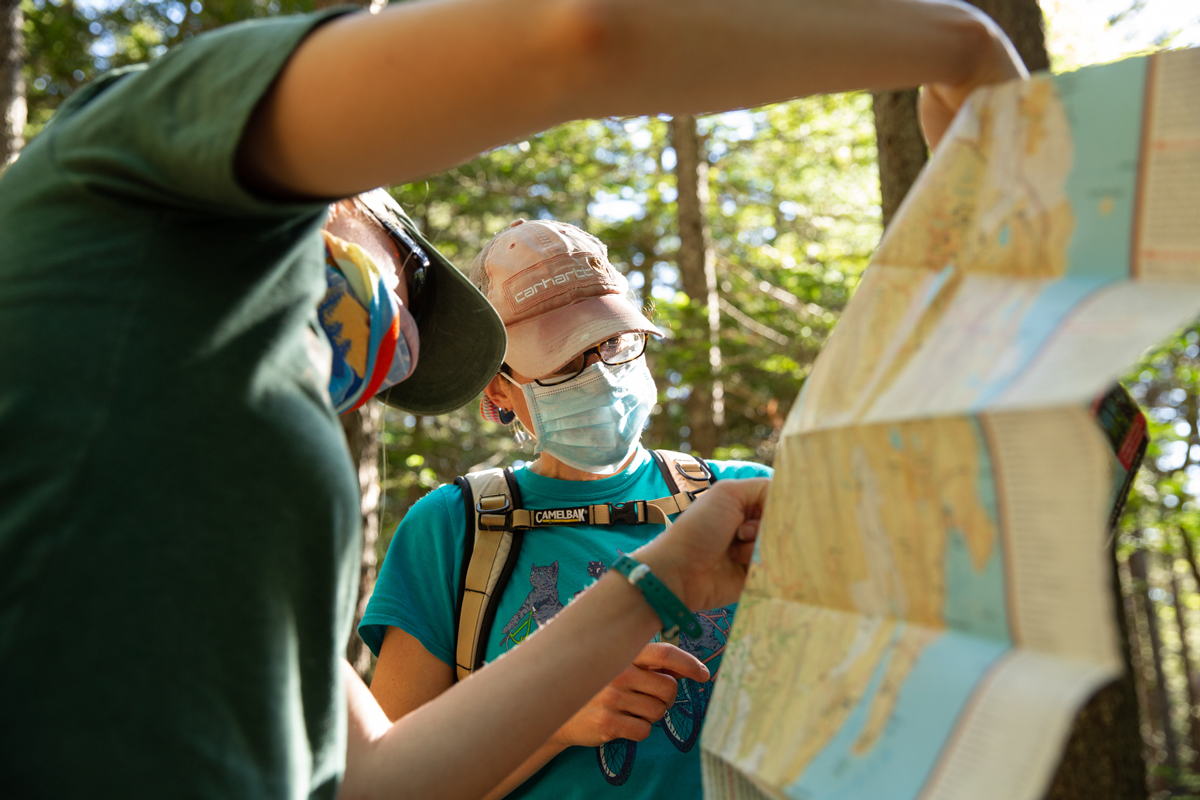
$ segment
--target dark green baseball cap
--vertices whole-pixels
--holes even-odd
[[[419,356],[416,367],[407,379],[378,393],[376,397],[392,407],[420,415],[436,415],[455,410],[473,401],[498,372],[506,349],[506,332],[501,318],[485,297],[450,261],[425,239],[405,212],[385,190],[378,189],[356,197],[402,244],[407,238],[417,246],[411,256],[423,264],[415,292],[410,289],[411,311],[416,319],[419,338]]]

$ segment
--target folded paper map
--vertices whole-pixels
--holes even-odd
[[[1092,693],[1122,670],[1107,545],[1114,486],[1124,485],[1130,448],[1106,438],[1090,404],[1139,354],[1200,314],[1200,50],[1187,50],[1007,84],[974,94],[898,213],[786,423],[759,545],[729,640],[702,736],[706,797],[818,800],[1039,800],[1046,792],[1076,712]]]

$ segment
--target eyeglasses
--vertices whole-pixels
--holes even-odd
[[[587,368],[591,354],[597,354],[603,363],[614,366],[634,361],[644,354],[648,338],[646,334],[639,332],[627,332],[611,338],[582,352],[571,361],[561,367],[552,374],[533,381],[540,386],[547,387],[560,385],[575,378]]]
[[[408,289],[408,302],[405,307],[413,317],[420,330],[423,314],[431,304],[433,288],[431,261],[424,250],[405,230],[394,222],[368,209],[372,216],[386,231],[399,251],[401,272]]]

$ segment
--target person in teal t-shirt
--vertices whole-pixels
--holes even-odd
[[[491,384],[481,409],[486,417],[532,429],[540,458],[513,471],[524,509],[539,510],[658,499],[673,494],[654,459],[638,442],[658,394],[642,356],[647,337],[660,332],[626,297],[625,279],[609,264],[605,246],[571,224],[519,221],[491,240],[470,275],[504,318],[509,337],[504,370]],[[622,797],[696,799],[702,795],[698,735],[733,618],[733,605],[699,612],[700,636],[680,636],[679,645],[651,644],[617,684],[597,697],[491,795],[554,800],[607,797],[618,786]],[[398,718],[448,688],[454,680],[456,619],[469,532],[462,488],[449,484],[430,493],[408,510],[391,544],[358,632],[379,659],[371,689],[390,718]],[[528,529],[486,641],[485,661],[491,662],[517,647],[608,569],[607,565],[660,534],[662,525],[573,525]],[[707,462],[716,480],[769,476],[771,469],[751,462]],[[654,670],[678,674],[678,684]]]

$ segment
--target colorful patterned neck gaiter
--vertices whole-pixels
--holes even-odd
[[[329,389],[334,408],[340,415],[356,409],[377,393],[406,379],[416,367],[419,349],[416,321],[400,303],[394,289],[398,282],[398,277],[382,270],[362,248],[323,231],[326,255],[327,291],[318,309],[320,323],[333,349],[333,362]]]

